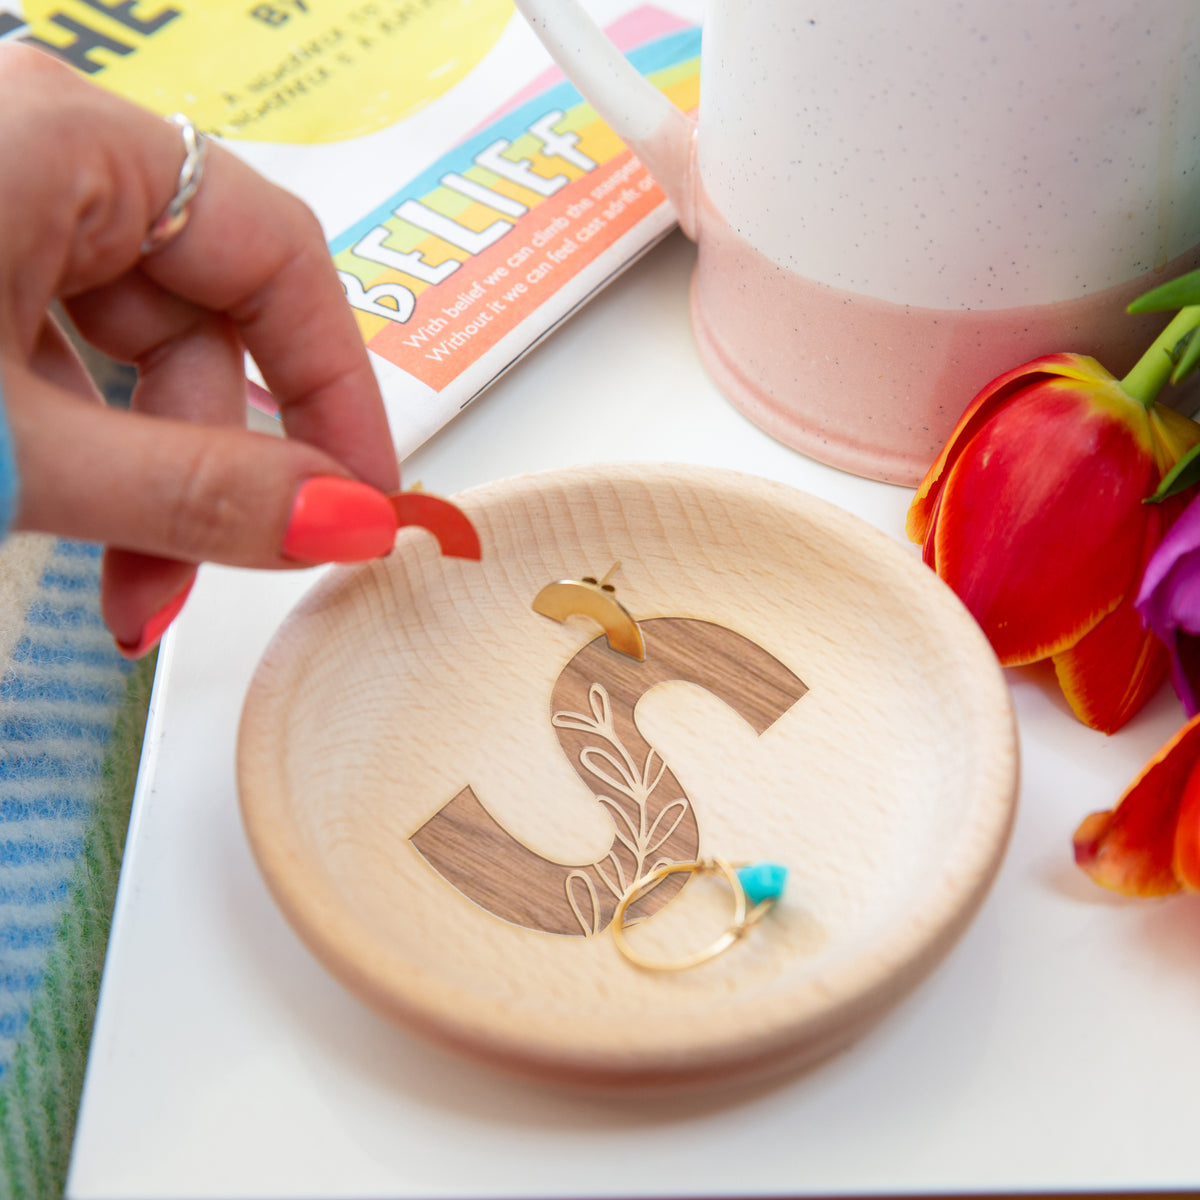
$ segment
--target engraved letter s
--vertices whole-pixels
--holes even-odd
[[[611,650],[602,635],[583,647],[562,670],[552,691],[551,715],[562,746],[573,766],[613,819],[614,840],[607,854],[594,863],[570,867],[543,857],[514,838],[484,808],[468,785],[411,836],[413,845],[437,872],[466,897],[506,922],[551,933],[588,936],[605,929],[624,890],[663,863],[696,859],[700,840],[694,810],[671,770],[636,728],[636,704],[651,687],[671,679],[695,683],[720,698],[761,734],[807,692],[807,686],[775,657],[750,640],[721,625],[689,618],[663,617],[640,621],[647,654],[642,662]],[[684,877],[672,877],[639,901],[641,916],[657,910],[683,886]]]

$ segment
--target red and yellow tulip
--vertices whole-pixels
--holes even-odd
[[[1116,808],[1087,816],[1073,836],[1076,863],[1102,886],[1130,896],[1157,896],[1182,891],[1200,891],[1200,717],[1195,717],[1166,744],[1122,796]]]
[[[923,558],[960,596],[986,633],[1004,666],[1050,660],[1073,711],[1087,725],[1111,733],[1125,723],[1147,699],[1166,672],[1165,648],[1144,626],[1132,604],[1146,563],[1187,500],[1176,496],[1159,505],[1144,503],[1181,456],[1200,442],[1200,424],[1153,402],[1171,370],[1168,328],[1130,375],[1119,381],[1094,359],[1076,354],[1046,355],[998,377],[975,397],[918,490],[908,513],[908,537],[923,544]]]

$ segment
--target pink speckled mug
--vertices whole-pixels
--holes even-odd
[[[518,6],[571,79],[650,167],[700,249],[692,293],[692,322],[702,360],[729,399],[764,430],[810,456],[858,474],[909,485],[919,481],[975,392],[997,374],[1045,352],[1092,353],[1117,374],[1126,371],[1164,322],[1125,315],[1128,300],[1174,273],[1200,265],[1200,7],[1195,0],[920,0],[710,0],[704,28],[700,121],[685,117],[630,68],[575,0],[516,0]]]

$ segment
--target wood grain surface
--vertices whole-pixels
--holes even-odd
[[[1017,764],[1013,718],[1003,677],[983,636],[954,596],[910,552],[845,512],[784,486],[728,472],[664,465],[574,469],[505,481],[455,496],[481,532],[481,563],[442,559],[428,535],[406,530],[388,560],[329,573],[287,619],[261,661],[243,708],[238,767],[244,826],[265,879],[297,932],[329,969],[368,1003],[419,1032],[487,1060],[551,1081],[606,1087],[703,1084],[801,1065],[854,1039],[935,966],[977,909],[1001,860],[1014,810]],[[605,930],[622,887],[660,862],[699,855],[783,861],[792,874],[783,902],[733,949],[708,965],[675,975],[644,971],[620,957]],[[715,880],[674,876],[639,902],[638,947],[670,960],[702,946],[728,922],[729,897]],[[550,621],[529,607],[546,582],[601,574],[618,559],[617,595],[643,628],[645,663],[612,652],[591,620]]]

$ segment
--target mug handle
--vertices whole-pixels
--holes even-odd
[[[696,123],[642,76],[604,34],[577,0],[515,0],[515,4],[559,67],[609,125],[643,162],[673,205],[683,231],[694,240],[696,225],[695,153]]]

